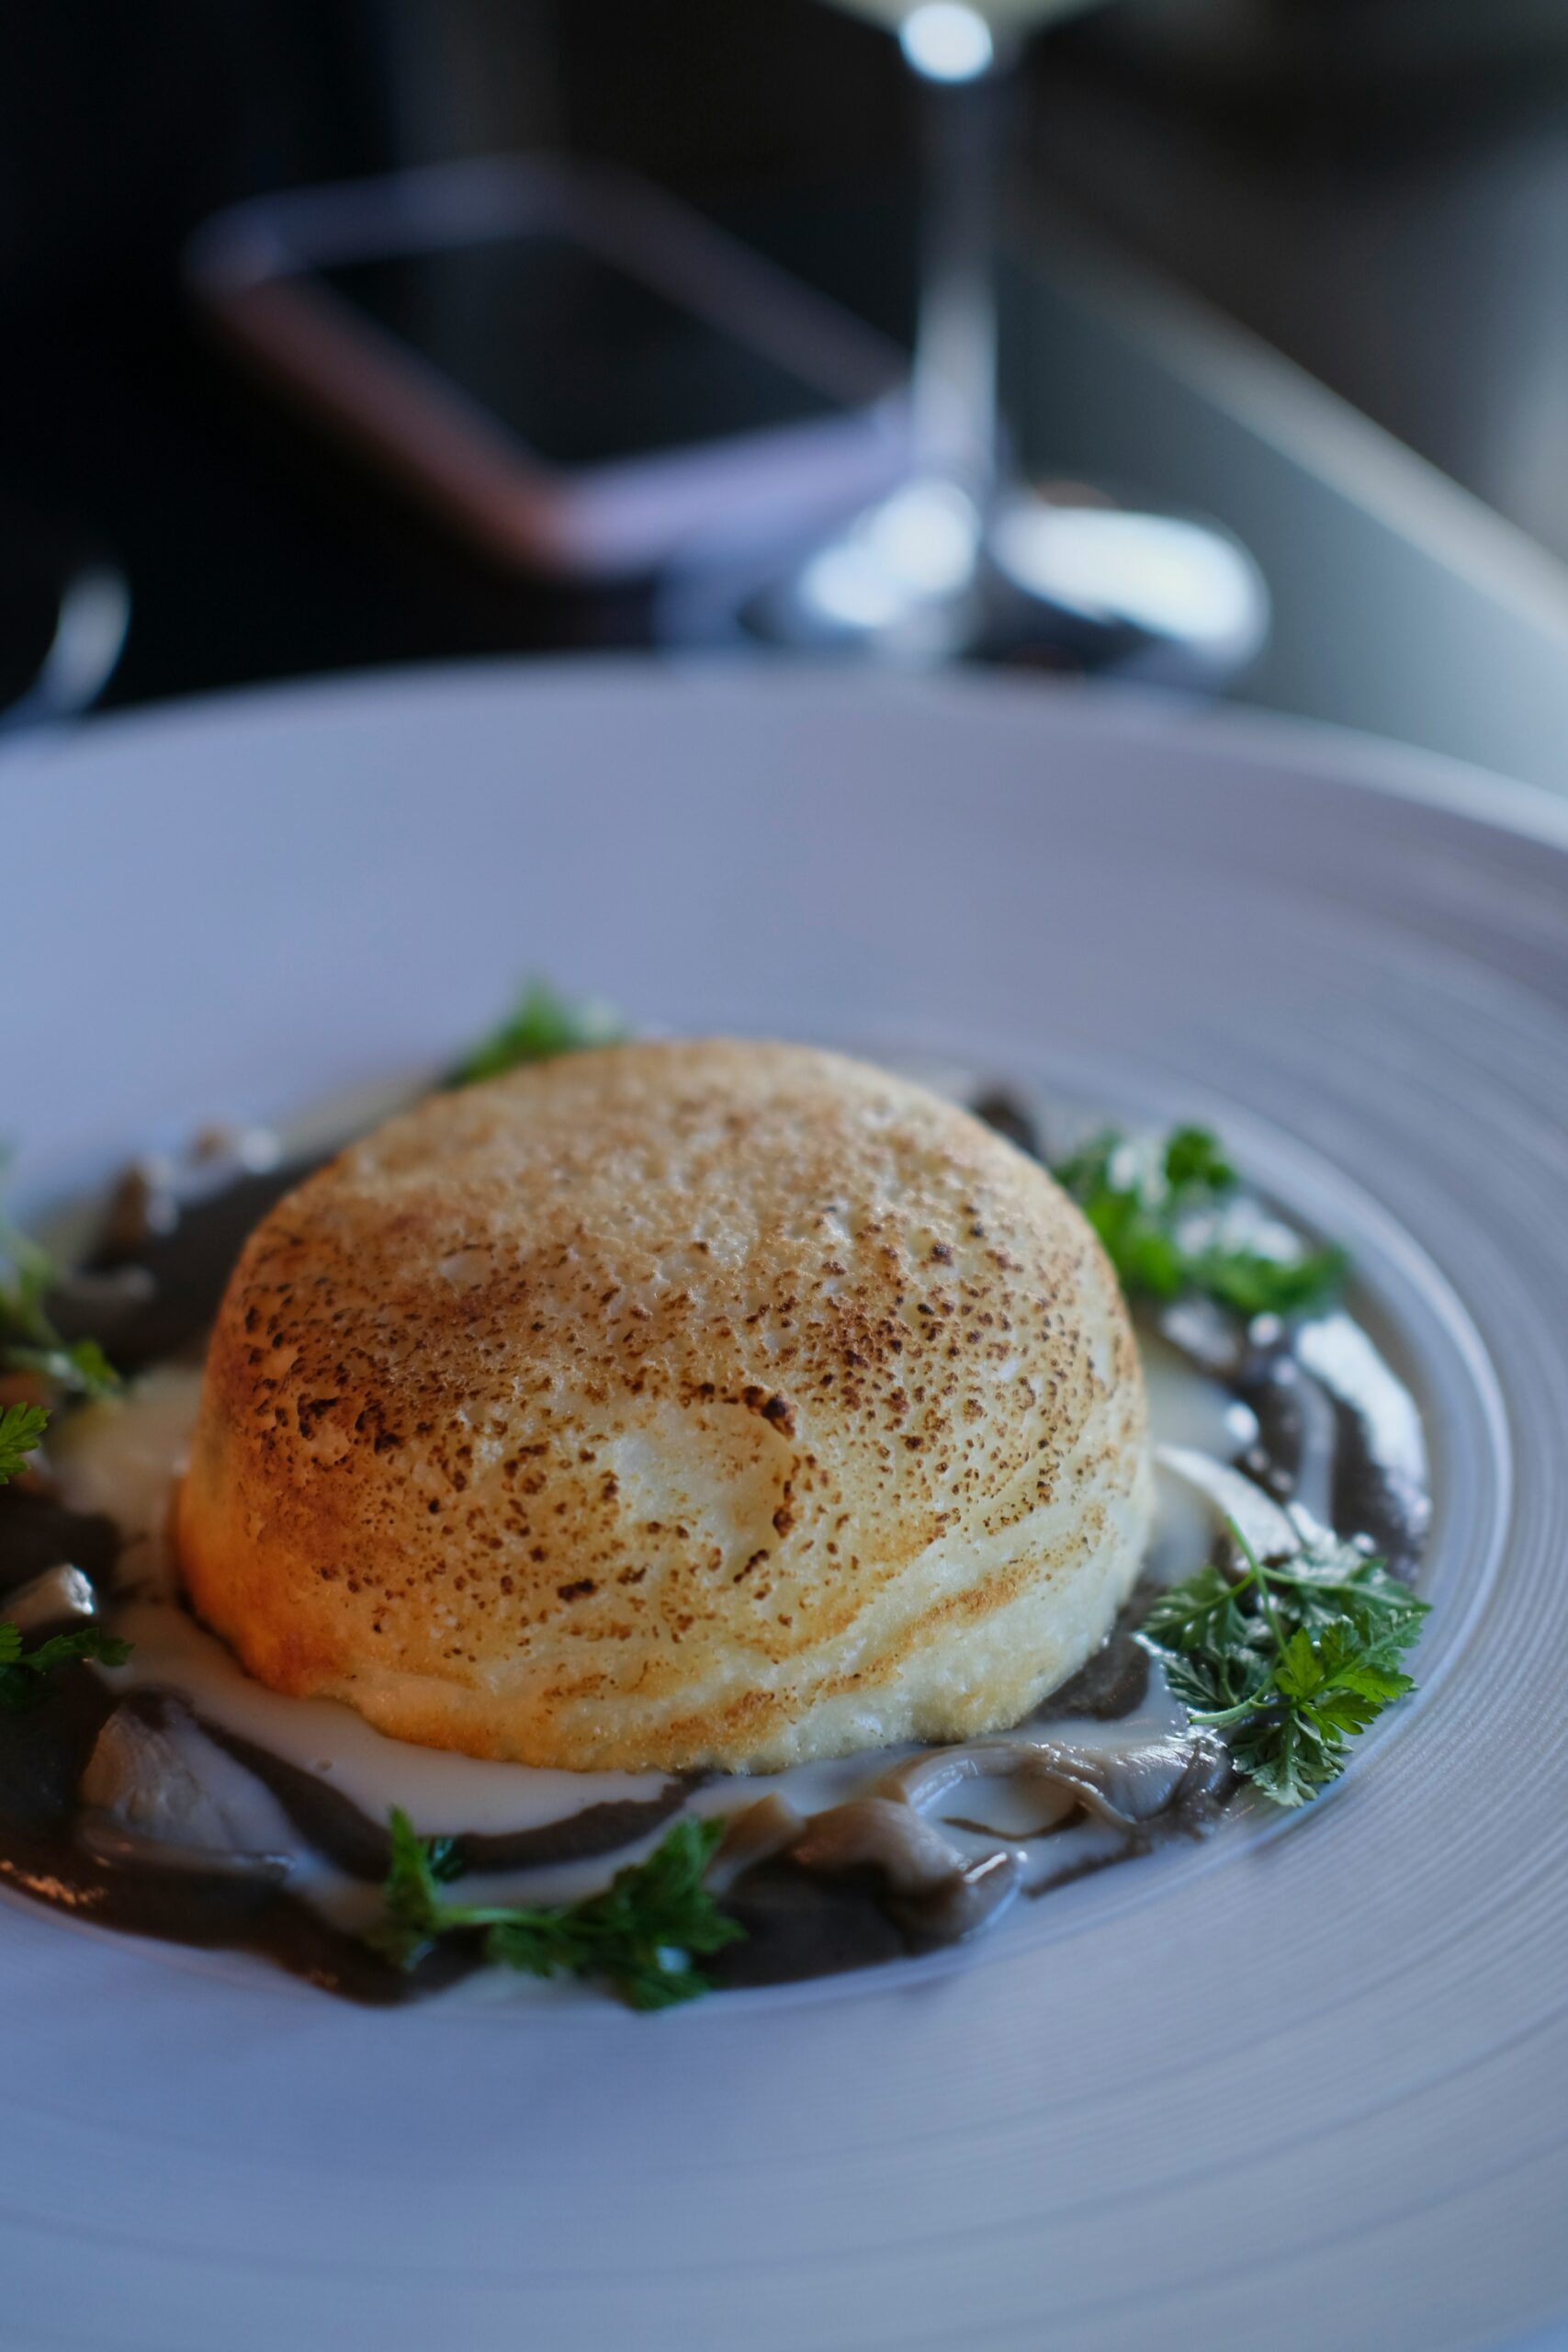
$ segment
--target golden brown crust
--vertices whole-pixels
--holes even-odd
[[[1043,1171],[964,1114],[885,1073],[807,1048],[723,1042],[637,1045],[576,1055],[422,1104],[344,1153],[275,1208],[243,1253],[218,1319],[177,1524],[184,1575],[199,1612],[276,1689],[344,1699],[394,1736],[490,1757],[581,1769],[773,1764],[902,1736],[959,1735],[1015,1718],[1094,1646],[1134,1574],[1149,1510],[1141,1375],[1115,1282],[1080,1216]]]

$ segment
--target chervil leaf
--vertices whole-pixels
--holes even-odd
[[[1195,1714],[1222,1715],[1237,1702],[1237,1694],[1219,1664],[1173,1652],[1163,1659],[1168,1684],[1178,1701]]]
[[[70,1662],[95,1661],[113,1668],[124,1665],[131,1654],[131,1645],[126,1640],[94,1625],[53,1635],[22,1656],[19,1662],[28,1671],[40,1676]]]
[[[1056,1181],[1081,1204],[1125,1189],[1112,1182],[1112,1168],[1119,1149],[1122,1149],[1122,1139],[1113,1131],[1106,1130],[1096,1136],[1077,1151],[1053,1166]]]
[[[48,1252],[0,1213],[0,1371],[35,1373],[62,1390],[92,1397],[112,1394],[120,1383],[98,1343],[89,1339],[68,1343],[56,1328],[48,1311],[48,1297],[59,1280],[58,1270]]]
[[[391,1818],[392,1860],[385,1892],[385,1914],[368,1939],[387,1956],[409,1967],[443,1934],[483,1934],[486,1959],[542,1978],[562,1973],[607,1981],[634,2008],[651,2009],[671,2006],[711,1989],[690,1959],[716,1951],[743,1935],[739,1923],[721,1911],[704,1883],[706,1867],[724,1831],[723,1822],[682,1818],[644,1862],[622,1869],[604,1891],[575,1904],[558,1905],[467,1905],[441,1899],[438,1881],[455,1874],[450,1840],[421,1841],[400,1812]]]
[[[1290,1638],[1277,1656],[1273,1670],[1274,1688],[1284,1697],[1296,1699],[1310,1697],[1325,1685],[1325,1669],[1305,1630],[1297,1630]]]
[[[1162,1663],[1170,1689],[1194,1719],[1224,1733],[1237,1770],[1276,1804],[1293,1807],[1309,1801],[1344,1769],[1347,1744],[1415,1685],[1395,1661],[1416,1640],[1428,1606],[1391,1576],[1384,1564],[1352,1546],[1327,1542],[1278,1564],[1261,1564],[1234,1522],[1228,1524],[1246,1571],[1235,1577],[1212,1565],[1163,1594],[1144,1621],[1140,1635]]]
[[[45,1301],[57,1278],[57,1270],[47,1250],[15,1226],[0,1210],[0,1334],[39,1344],[51,1344],[56,1335],[45,1310]]]
[[[121,1384],[97,1340],[85,1339],[75,1342],[43,1345],[10,1342],[1,1351],[7,1370],[35,1372],[62,1389],[91,1398],[115,1395]]]
[[[1162,1593],[1143,1620],[1142,1630],[1148,1638],[1165,1647],[1192,1653],[1231,1649],[1247,1643],[1249,1623],[1239,1603],[1235,1581],[1213,1565]]]
[[[1275,1669],[1275,1685],[1281,1695],[1303,1707],[1319,1728],[1350,1734],[1364,1728],[1386,1705],[1413,1688],[1410,1677],[1378,1662],[1354,1626],[1347,1621],[1326,1628],[1315,1640],[1303,1629],[1293,1634]]]
[[[19,1713],[35,1704],[42,1695],[44,1678],[61,1666],[92,1659],[109,1666],[123,1665],[131,1654],[131,1644],[92,1625],[49,1638],[28,1652],[23,1651],[21,1632],[13,1623],[0,1623],[0,1712]]]
[[[619,1041],[627,1035],[626,1023],[615,1009],[592,1000],[572,1000],[560,995],[540,978],[530,981],[515,1009],[457,1065],[451,1082],[459,1086],[492,1078],[522,1065],[551,1058],[565,1053]]]
[[[1224,1238],[1225,1216],[1239,1186],[1235,1171],[1213,1133],[1199,1126],[1176,1128],[1161,1144],[1134,1142],[1113,1131],[1102,1133],[1055,1169],[1055,1176],[1083,1208],[1127,1293],[1170,1300],[1189,1292],[1205,1295],[1247,1318],[1266,1313],[1286,1317],[1318,1308],[1333,1295],[1348,1270],[1344,1252],[1325,1249],[1280,1259]]]
[[[1354,1736],[1368,1728],[1392,1697],[1399,1694],[1397,1687],[1378,1697],[1363,1695],[1348,1689],[1331,1690],[1299,1706],[1297,1713],[1325,1738],[1337,1740]]]
[[[1268,1314],[1287,1317],[1322,1306],[1340,1287],[1349,1263],[1345,1251],[1326,1248],[1287,1261],[1243,1250],[1212,1248],[1199,1251],[1184,1261],[1185,1287],[1200,1291],[1247,1317]]]
[[[1163,1154],[1163,1171],[1167,1184],[1175,1189],[1197,1185],[1220,1194],[1235,1188],[1238,1178],[1212,1133],[1195,1125],[1175,1129],[1168,1138]]]
[[[1164,1660],[1167,1679],[1175,1696],[1197,1717],[1222,1729],[1232,1720],[1249,1713],[1269,1684],[1270,1669],[1267,1657],[1258,1648],[1239,1646],[1230,1651],[1197,1657],[1170,1653]]]
[[[39,1408],[24,1403],[0,1408],[0,1486],[20,1475],[28,1458],[39,1443],[48,1427],[49,1414]]]
[[[1275,1804],[1291,1809],[1311,1801],[1343,1768],[1343,1757],[1338,1742],[1326,1742],[1314,1727],[1295,1715],[1286,1714],[1276,1717],[1260,1716],[1230,1737],[1231,1755],[1236,1769]]]
[[[1415,1643],[1429,1607],[1388,1570],[1382,1562],[1351,1547],[1331,1544],[1315,1553],[1306,1552],[1269,1567],[1270,1587],[1281,1595],[1292,1618],[1314,1634],[1337,1623],[1352,1625],[1370,1654],[1384,1664]]]
[[[441,1884],[460,1873],[452,1838],[420,1839],[401,1808],[393,1808],[389,1817],[390,1862],[384,1888],[384,1915],[367,1939],[400,1965],[412,1966],[443,1931],[439,1888]]]

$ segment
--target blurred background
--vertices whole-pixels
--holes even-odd
[[[913,335],[930,123],[881,0],[27,0],[0,16],[0,700],[22,717],[418,658],[719,642],[760,580],[787,581],[795,556],[759,522],[746,591],[691,546],[608,567],[520,559],[466,529],[249,356],[189,283],[188,241],[221,208],[288,190],[496,153],[553,154],[588,171],[627,169],[789,277],[846,379]],[[1247,549],[1271,601],[1267,641],[1172,683],[1382,732],[1561,788],[1568,787],[1568,6],[1561,0],[1106,0],[1036,28],[1010,79],[1000,236],[1001,382],[1017,472],[1077,486],[1064,496],[1213,522],[1220,547]],[[1123,627],[1089,627],[1069,596],[1066,615],[990,634],[981,651],[1063,671],[1140,671]],[[640,399],[655,438],[681,439],[669,407],[716,399],[716,368],[694,348],[691,368],[646,393],[634,370],[592,457],[634,455]],[[481,292],[468,337],[515,335],[525,299],[546,322],[534,372],[571,383],[573,316],[536,277],[503,303]],[[735,372],[716,431],[776,420],[758,368]],[[783,279],[733,283],[739,311]],[[61,610],[73,596],[76,639],[62,649]],[[840,482],[845,511],[877,484]]]

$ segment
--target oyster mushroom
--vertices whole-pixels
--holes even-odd
[[[214,1792],[213,1780],[220,1788],[222,1759],[190,1722],[171,1707],[152,1713],[142,1703],[118,1706],[105,1721],[82,1777],[78,1838],[94,1859],[112,1867],[188,1871],[280,1887],[290,1873],[288,1856],[258,1849],[249,1841],[253,1827]],[[216,1761],[210,1781],[199,1772],[209,1755]]]
[[[97,1599],[89,1578],[76,1566],[62,1563],[43,1572],[5,1597],[4,1617],[26,1634],[46,1626],[90,1621],[97,1614]]]
[[[724,1838],[709,1871],[710,1884],[725,1888],[742,1871],[788,1851],[807,1827],[807,1819],[782,1795],[775,1792],[728,1817]]]
[[[951,1943],[970,1936],[999,1916],[1018,1893],[1020,1873],[1016,1857],[1005,1848],[971,1861],[909,1803],[875,1794],[848,1802],[811,1817],[788,1852],[798,1868],[821,1877],[867,1873],[876,1881],[882,1905],[897,1922],[925,1943]]]
[[[1198,1834],[1212,1822],[1229,1782],[1231,1768],[1224,1743],[1204,1731],[1123,1748],[1088,1752],[1055,1743],[1005,1737],[976,1741],[914,1758],[895,1768],[877,1784],[878,1793],[924,1814],[968,1780],[1023,1780],[1038,1790],[1042,1829],[1078,1814],[1113,1828],[1140,1832],[1156,1824]]]
[[[1213,1509],[1216,1522],[1232,1520],[1259,1559],[1277,1560],[1292,1555],[1302,1548],[1303,1520],[1287,1512],[1246,1474],[1192,1449],[1164,1444],[1156,1449],[1157,1464],[1202,1494]]]

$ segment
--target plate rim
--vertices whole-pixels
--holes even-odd
[[[1100,731],[1211,738],[1222,752],[1465,818],[1485,828],[1568,852],[1568,796],[1468,761],[1340,723],[1235,701],[1198,702],[1168,690],[1106,681],[1079,682],[1004,669],[866,670],[810,659],[773,662],[700,655],[668,656],[590,649],[564,655],[486,654],[374,666],[248,683],[96,712],[76,722],[0,740],[0,784],[29,765],[67,766],[78,752],[91,756],[149,733],[191,730],[219,721],[282,716],[341,703],[503,684],[557,689],[591,679],[614,684],[760,684],[767,690],[995,698],[1034,700]]]

